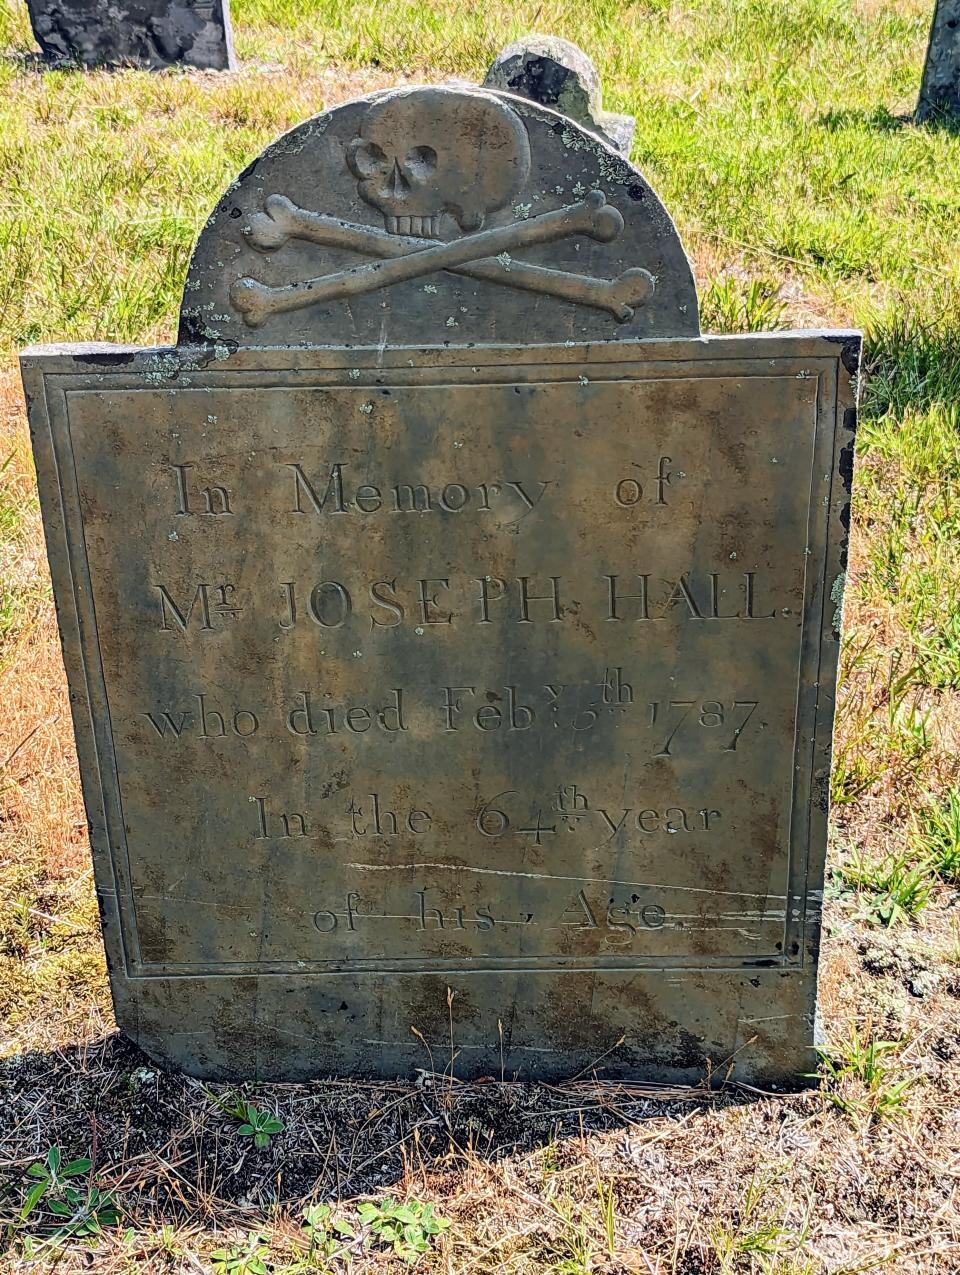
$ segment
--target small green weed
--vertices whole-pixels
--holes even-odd
[[[544,1182],[559,1170],[560,1164],[557,1142],[551,1139],[542,1148],[540,1154],[540,1167]]]
[[[64,1186],[61,1199],[47,1201],[47,1208],[63,1220],[57,1231],[62,1235],[81,1236],[98,1234],[103,1227],[117,1225],[120,1219],[113,1193],[92,1186],[85,1190],[70,1186]]]
[[[309,1263],[319,1259],[327,1263],[347,1255],[347,1250],[342,1241],[346,1239],[353,1239],[357,1236],[354,1229],[346,1220],[333,1218],[331,1207],[326,1204],[318,1204],[304,1210],[302,1223],[308,1243],[307,1258]]]
[[[875,418],[925,410],[933,406],[956,404],[960,393],[960,341],[953,313],[954,303],[951,285],[947,283],[941,292],[930,297],[926,308],[914,304],[905,296],[897,296],[883,313],[866,315],[864,357],[863,362],[867,377],[864,404],[865,416]],[[952,457],[957,458],[956,438],[947,443]]]
[[[605,1183],[598,1174],[596,1181],[596,1188],[600,1206],[608,1256],[612,1258],[616,1256],[616,1204],[613,1182]]]
[[[284,1123],[267,1111],[258,1108],[251,1104],[244,1104],[245,1108],[244,1121],[237,1130],[238,1136],[245,1137],[253,1137],[255,1146],[262,1149],[269,1146],[272,1136],[284,1131]]]
[[[561,1195],[552,1200],[553,1209],[564,1224],[551,1247],[555,1249],[549,1269],[557,1275],[588,1275],[596,1269],[599,1250],[593,1239],[584,1210],[580,1203]]]
[[[843,641],[838,686],[838,724],[831,782],[831,800],[838,805],[853,802],[884,779],[901,785],[922,769],[932,748],[931,712],[923,703],[919,687],[922,671],[899,650],[886,656],[878,655],[872,635],[856,634]]]
[[[918,658],[928,685],[940,689],[954,689],[960,687],[960,602],[955,598],[951,603],[947,618],[939,629],[927,631],[921,634],[917,644]]]
[[[411,1200],[401,1204],[388,1196],[379,1204],[364,1202],[359,1205],[358,1212],[361,1221],[382,1244],[390,1247],[404,1261],[412,1264],[419,1256],[427,1251],[435,1238],[450,1226],[449,1220],[436,1215],[432,1204]]]
[[[830,1102],[841,1111],[870,1121],[890,1118],[901,1113],[908,1092],[916,1082],[917,1076],[908,1075],[895,1079],[895,1069],[888,1060],[901,1048],[901,1042],[872,1039],[864,1041],[854,1026],[849,1042],[832,1050],[818,1049],[821,1070],[817,1073],[823,1082],[823,1091]]]
[[[31,1164],[27,1171],[27,1176],[35,1180],[27,1192],[20,1214],[21,1219],[26,1220],[30,1214],[47,1195],[55,1195],[61,1192],[65,1183],[70,1179],[89,1173],[92,1162],[84,1157],[62,1165],[61,1153],[58,1147],[50,1147],[44,1161]]]
[[[270,1254],[260,1233],[254,1233],[249,1236],[246,1249],[236,1246],[224,1247],[214,1251],[211,1255],[214,1275],[269,1275],[268,1261]]]
[[[933,869],[941,878],[954,884],[960,884],[960,790],[952,787],[941,800],[930,798],[914,815],[911,839],[917,853],[930,862]]]
[[[120,1221],[113,1192],[103,1190],[89,1179],[85,1187],[75,1185],[76,1180],[90,1174],[92,1165],[89,1158],[80,1158],[63,1164],[60,1149],[55,1146],[49,1149],[43,1162],[33,1163],[27,1170],[27,1177],[32,1180],[20,1209],[20,1221],[25,1223],[36,1210],[46,1210],[54,1218],[55,1234],[59,1236],[85,1236],[98,1234],[103,1226],[114,1226]]]
[[[181,1256],[181,1250],[177,1238],[177,1229],[172,1224],[166,1223],[159,1228],[155,1238],[155,1247],[157,1252],[168,1258],[176,1258]]]
[[[273,1136],[283,1132],[285,1127],[282,1121],[270,1112],[236,1096],[232,1098],[221,1098],[206,1089],[209,1098],[227,1114],[240,1123],[236,1133],[241,1137],[252,1137],[256,1147],[262,1149],[268,1147]]]

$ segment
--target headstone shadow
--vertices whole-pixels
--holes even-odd
[[[913,116],[909,114],[893,114],[883,104],[870,109],[844,109],[827,111],[818,117],[817,123],[829,131],[834,132],[846,128],[859,126],[883,132],[894,132],[913,124]]]
[[[303,1084],[211,1085],[160,1067],[116,1032],[92,1043],[52,1052],[35,1051],[0,1063],[0,1083],[3,1093],[0,1139],[6,1164],[4,1213],[15,1207],[30,1181],[25,1171],[56,1145],[66,1160],[95,1154],[94,1177],[103,1188],[114,1190],[125,1221],[146,1224],[154,1217],[168,1223],[229,1205],[249,1215],[278,1204],[294,1213],[304,1203],[399,1191],[412,1176],[461,1172],[473,1161],[491,1162],[553,1148],[562,1156],[564,1143],[621,1131],[624,1156],[635,1154],[630,1142],[649,1121],[679,1120],[695,1111],[756,1101],[759,1093],[740,1087],[669,1087],[605,1084],[601,1075],[554,1084],[512,1082],[495,1076],[468,1083],[424,1071],[413,1081],[320,1080]],[[263,1150],[238,1133],[240,1122],[225,1109],[240,1098],[277,1115],[284,1127]]]
[[[847,109],[827,111],[818,116],[817,124],[831,132],[858,126],[878,132],[894,133],[909,128],[921,130],[938,130],[950,133],[960,133],[960,119],[942,112],[934,112],[921,121],[912,113],[892,113],[884,104],[868,109]]]
[[[4,64],[24,73],[48,74],[51,68],[40,53],[24,49],[25,50],[8,51],[0,53],[0,64]],[[82,69],[78,64],[76,70]]]

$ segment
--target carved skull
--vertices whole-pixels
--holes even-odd
[[[347,164],[357,180],[360,198],[381,212],[389,233],[438,238],[443,214],[451,213],[464,231],[480,230],[487,214],[506,205],[521,190],[529,172],[530,154],[526,129],[517,115],[505,104],[492,95],[436,88],[394,92],[370,107],[361,124],[360,135],[346,147]]]

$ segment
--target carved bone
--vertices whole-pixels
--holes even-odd
[[[551,269],[513,260],[503,261],[496,258],[486,258],[449,269],[452,273],[542,294],[609,311],[619,323],[633,319],[635,308],[645,302],[654,290],[654,277],[640,268],[631,269],[611,280]],[[253,246],[263,251],[274,251],[291,239],[298,239],[331,247],[347,248],[370,256],[397,257],[435,246],[436,241],[381,231],[300,208],[285,196],[273,195],[266,200],[264,213],[254,214],[250,219],[248,239]]]
[[[516,249],[581,234],[606,242],[616,237],[623,228],[623,218],[616,209],[607,206],[602,191],[593,191],[580,203],[521,222],[481,232],[383,262],[366,264],[333,274],[280,287],[269,287],[250,277],[239,278],[230,289],[230,300],[249,326],[259,326],[272,314],[293,310],[323,301],[359,295],[424,275]]]

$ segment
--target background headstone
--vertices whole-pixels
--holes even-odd
[[[235,69],[228,0],[27,0],[33,33],[46,59],[53,64],[78,63],[88,66],[135,66],[152,70],[179,65],[218,70]]]
[[[457,1074],[565,1077],[596,1067],[608,1076],[700,1082],[707,1073],[782,1084],[814,1069],[813,1027],[834,692],[849,506],[859,336],[848,332],[701,337],[691,272],[673,225],[646,180],[593,134],[520,97],[430,87],[368,97],[307,121],[267,149],[225,193],[199,238],[186,285],[177,347],[42,346],[22,355],[50,562],[63,638],[117,1022],[150,1055],[204,1076],[298,1078],[334,1072],[390,1076],[454,1055]]]
[[[571,42],[556,37],[531,34],[506,46],[493,62],[484,80],[484,86],[517,94],[562,113],[602,137],[622,153],[629,154],[636,124],[635,116],[603,111],[600,78],[594,63],[585,52]]]
[[[917,119],[921,121],[937,116],[950,116],[960,118],[960,0],[937,0],[931,30],[921,89],[916,113]]]

